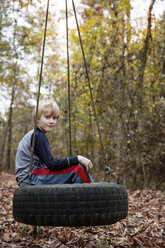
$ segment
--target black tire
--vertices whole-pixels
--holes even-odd
[[[13,199],[13,215],[15,220],[22,223],[41,226],[88,226],[109,225],[126,218],[128,211],[128,195],[126,190],[123,186],[113,183],[95,183],[91,184],[69,184],[59,185],[27,186],[16,189]]]

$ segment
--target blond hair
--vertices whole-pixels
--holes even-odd
[[[54,117],[58,118],[59,116],[60,111],[58,106],[56,102],[52,100],[43,100],[39,101],[38,109],[37,120],[40,120],[41,116],[41,115],[46,114],[50,114],[50,116],[54,116]],[[33,120],[35,121],[36,115],[36,106],[33,110],[32,115]]]

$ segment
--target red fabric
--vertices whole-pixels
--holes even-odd
[[[76,166],[71,166],[65,169],[64,169],[57,171],[53,171],[48,168],[39,169],[35,168],[33,172],[33,175],[55,175],[68,174],[74,172],[76,172],[83,182],[84,183],[90,183],[90,180],[84,170],[80,165],[74,165]]]

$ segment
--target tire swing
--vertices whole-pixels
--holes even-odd
[[[90,226],[109,225],[117,222],[127,217],[128,209],[128,197],[127,190],[122,186],[115,183],[107,182],[85,184],[41,185],[31,185],[32,160],[34,151],[35,134],[36,126],[36,121],[35,122],[34,133],[33,137],[31,158],[29,172],[29,186],[20,187],[14,192],[13,201],[13,215],[15,220],[22,223],[37,226],[71,226],[75,227],[82,226]],[[91,87],[82,43],[75,8],[74,1],[72,0],[73,8],[75,16],[79,37],[84,60],[89,87],[93,106],[94,113],[98,130],[105,166],[105,170],[109,176],[110,172],[102,140],[98,121],[95,109]],[[44,37],[42,56],[40,77],[36,113],[36,119],[37,121],[39,98],[42,74],[47,25],[49,4],[49,0],[48,1],[47,6]],[[66,19],[67,41],[67,51],[68,73],[68,90],[69,112],[69,126],[71,131],[70,111],[70,93],[69,70],[69,60],[68,37],[68,29],[67,0],[66,1]],[[71,151],[71,132],[70,133],[70,153]]]

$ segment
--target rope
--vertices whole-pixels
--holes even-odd
[[[36,132],[37,122],[38,110],[39,102],[40,92],[42,77],[43,68],[44,58],[45,46],[46,40],[47,24],[48,20],[49,6],[49,0],[47,2],[46,18],[45,23],[44,33],[44,37],[42,51],[41,65],[40,69],[40,73],[38,89],[37,100],[36,112],[35,119],[34,131],[32,143],[31,152],[30,162],[29,173],[29,184],[31,184],[32,168],[34,166],[32,166],[34,151],[35,138]]]
[[[94,114],[97,127],[99,136],[99,138],[101,146],[102,153],[105,167],[105,171],[107,171],[109,175],[111,171],[108,165],[107,155],[106,154],[104,146],[102,139],[99,123],[96,111],[94,100],[93,96],[92,89],[89,76],[86,60],[83,46],[81,37],[80,30],[77,17],[74,1],[75,0],[72,0],[73,9],[75,17],[77,27],[79,38],[80,43],[83,57],[85,69],[86,71],[86,75],[90,92],[92,104]]]
[[[67,0],[65,0],[66,4],[66,32],[67,48],[67,68],[68,84],[68,111],[69,127],[69,152],[71,157],[72,155],[72,143],[71,139],[72,140],[71,121],[71,96],[70,91],[71,93],[70,86],[70,71],[69,54],[69,46],[68,29],[68,11]]]

